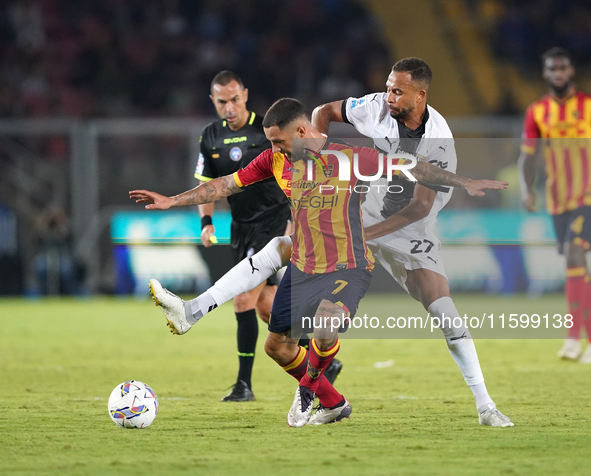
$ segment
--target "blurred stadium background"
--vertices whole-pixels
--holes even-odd
[[[277,97],[290,96],[303,100],[311,108],[320,103],[382,90],[392,64],[401,57],[418,56],[427,61],[435,72],[429,102],[447,118],[458,141],[459,172],[470,177],[498,177],[513,182],[510,190],[475,201],[458,191],[441,217],[446,264],[454,289],[499,292],[531,291],[536,293],[558,290],[562,285],[562,265],[554,250],[549,218],[543,213],[527,219],[519,210],[516,164],[524,108],[546,91],[540,75],[539,54],[555,44],[569,49],[575,57],[580,87],[587,87],[591,46],[591,6],[583,0],[417,0],[410,2],[373,0],[5,0],[0,7],[0,294],[48,294],[143,293],[147,276],[159,277],[178,291],[196,293],[230,265],[223,244],[206,253],[195,252],[196,209],[160,222],[155,213],[147,221],[140,208],[128,200],[128,189],[147,188],[171,195],[197,185],[193,176],[202,128],[216,116],[208,96],[210,79],[221,69],[231,69],[241,75],[250,92],[249,108],[262,114]],[[489,224],[446,236],[445,223]],[[332,128],[332,136],[350,136],[351,127]],[[507,234],[501,233],[508,228],[530,232]],[[60,259],[68,271],[59,277]]]

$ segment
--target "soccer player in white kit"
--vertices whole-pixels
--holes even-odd
[[[438,212],[450,199],[452,190],[416,185],[413,191],[405,181],[403,193],[369,194],[362,207],[365,237],[376,259],[405,290],[428,310],[432,316],[460,316],[450,296],[449,286],[439,251],[440,242],[433,232]],[[452,133],[443,117],[427,103],[427,94],[432,75],[431,69],[424,61],[417,58],[405,58],[394,65],[386,83],[387,91],[322,105],[313,110],[312,123],[319,131],[327,133],[330,122],[346,122],[351,124],[362,134],[373,139],[376,147],[388,153],[405,152],[455,173],[457,161]],[[191,301],[194,316],[198,308],[204,314],[251,286],[255,286],[269,275],[287,263],[291,249],[288,237],[275,238],[261,251],[251,257],[252,261],[239,263],[205,293]],[[503,427],[514,426],[510,419],[498,411],[486,388],[473,340],[467,328],[442,327],[450,353],[474,395],[480,424]],[[386,185],[385,178],[374,185]],[[258,272],[253,274],[254,262]],[[395,184],[390,189],[397,190]]]
[[[375,258],[410,295],[421,303],[430,314],[439,318],[461,316],[451,298],[445,270],[439,253],[440,241],[434,233],[437,214],[451,198],[451,190],[447,188],[431,188],[419,184],[410,188],[406,182],[402,193],[370,193],[362,206],[365,237]],[[386,83],[386,92],[369,94],[361,98],[352,98],[318,106],[312,116],[312,124],[326,134],[331,121],[350,123],[362,134],[373,139],[376,147],[388,153],[405,152],[413,154],[418,158],[455,173],[457,160],[452,133],[443,116],[427,104],[427,95],[432,76],[431,68],[422,60],[417,58],[404,58],[394,65]],[[493,426],[514,426],[509,418],[498,411],[486,388],[474,344],[467,328],[442,327],[450,353],[475,397],[480,423]],[[382,179],[380,190],[385,190],[386,180]]]

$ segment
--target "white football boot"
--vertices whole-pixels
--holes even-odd
[[[310,418],[313,406],[315,395],[310,389],[304,386],[298,386],[292,405],[288,413],[287,419],[289,427],[302,427],[306,425]]]
[[[580,363],[585,364],[591,364],[591,344],[589,344],[586,349],[584,353],[582,355],[579,360]]]
[[[564,359],[574,360],[578,360],[581,355],[581,350],[582,344],[580,340],[576,339],[569,339],[571,338],[565,340],[562,348],[558,352],[558,357]]]
[[[489,403],[484,405],[478,409],[479,417],[479,424],[481,425],[499,427],[513,427],[514,425],[509,418],[496,409],[495,404]]]
[[[189,331],[192,326],[187,319],[191,314],[189,306],[185,306],[185,301],[180,298],[163,287],[157,279],[150,279],[149,283],[150,293],[155,304],[160,307],[167,320],[167,325],[170,329],[170,332],[177,335],[182,335]]]
[[[320,404],[317,409],[317,410],[310,418],[307,425],[320,425],[338,422],[345,418],[348,419],[352,412],[352,408],[348,400],[345,399],[345,402],[341,405],[331,409],[326,408]]]

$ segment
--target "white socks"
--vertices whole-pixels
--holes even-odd
[[[193,300],[189,301],[193,315],[201,317],[215,308],[241,294],[257,287],[289,262],[289,258],[285,259],[285,249],[291,248],[291,238],[287,236],[273,238],[261,251],[248,258],[244,259],[230,270],[205,292]]]
[[[480,409],[481,407],[490,403],[494,403],[489,395],[484,382],[474,385],[469,385],[474,395],[477,409]]]
[[[476,402],[477,409],[485,404],[493,402],[486,389],[476,350],[469,331],[465,326],[458,328],[451,327],[449,322],[445,319],[441,328],[447,343],[450,354],[458,366],[466,382],[473,392]],[[442,316],[453,318],[460,315],[450,297],[442,297],[433,302],[428,308],[428,310],[432,316],[442,318]]]

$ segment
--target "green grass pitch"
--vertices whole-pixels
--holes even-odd
[[[484,340],[476,342],[488,389],[500,409],[514,420],[515,428],[492,428],[479,426],[472,396],[442,340],[343,340],[339,357],[345,365],[336,387],[350,399],[354,410],[351,420],[321,427],[288,428],[285,417],[297,384],[263,353],[265,328],[262,324],[253,381],[257,401],[240,405],[219,402],[236,375],[235,324],[231,305],[225,305],[202,320],[187,336],[170,336],[163,315],[149,300],[98,298],[88,299],[0,300],[0,475],[51,474],[121,474],[280,475],[284,474],[361,475],[477,475],[590,474],[589,424],[590,366],[556,359],[561,340]],[[146,381],[160,397],[160,412],[152,426],[144,430],[125,430],[113,425],[106,410],[108,396],[117,383],[131,379]],[[455,300],[461,312],[484,309],[490,312],[564,312],[564,298],[558,295],[539,298],[460,295]],[[415,315],[422,310],[410,297],[389,296],[400,315]],[[394,360],[391,367],[376,368],[373,363]]]

